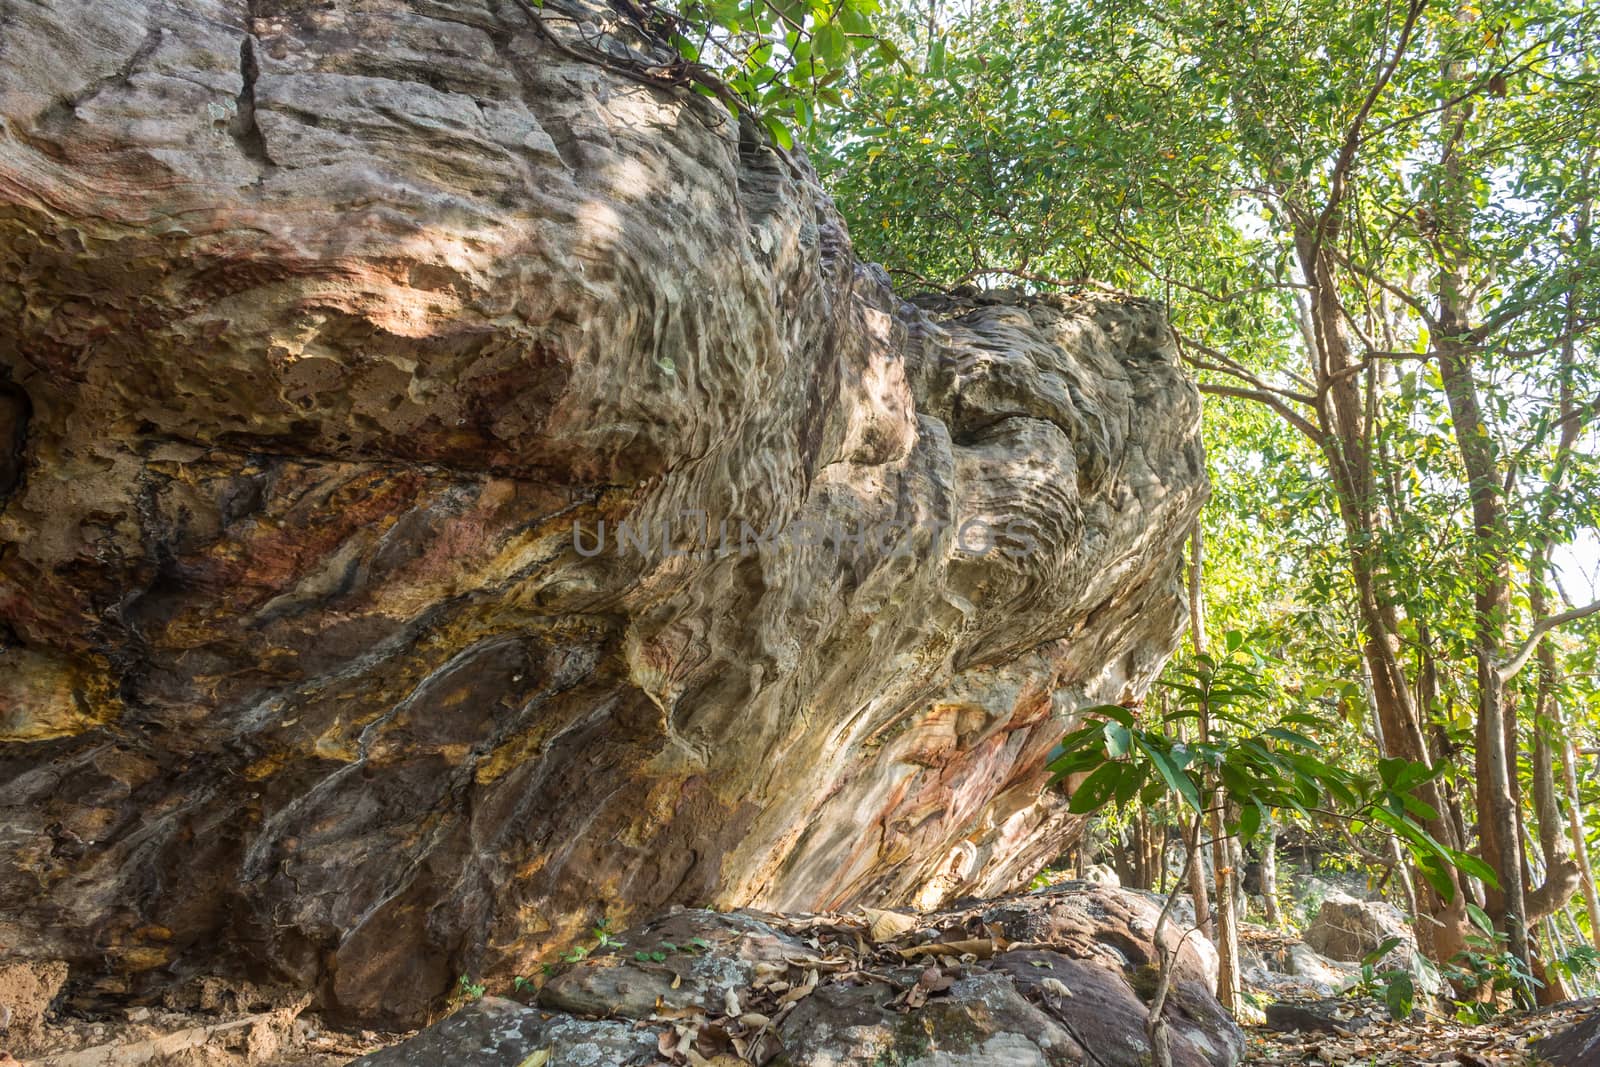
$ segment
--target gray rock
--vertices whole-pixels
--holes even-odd
[[[353,1060],[353,1067],[520,1067],[534,1052],[549,1052],[549,1067],[621,1067],[658,1062],[656,1030],[642,1030],[617,1020],[590,1020],[546,1012],[501,998],[485,995],[407,1041]]]
[[[714,1013],[723,1013],[729,992],[736,993],[753,982],[759,964],[782,964],[786,958],[802,958],[810,952],[803,942],[779,933],[752,916],[688,909],[647,924],[623,937],[616,949],[556,975],[540,989],[539,1002],[544,1006],[577,1014],[610,1015],[642,1020],[660,1008],[675,1011],[697,1009]],[[666,958],[658,961],[650,957],[658,952]]]
[[[1591,1013],[1571,1026],[1536,1043],[1533,1047],[1541,1062],[1551,1067],[1591,1067],[1600,1062],[1600,1002],[1590,1001]]]
[[[409,1041],[360,1062],[378,1067],[447,1063],[468,1067],[516,1064],[536,1052],[549,1051],[551,1067],[590,1063],[588,1049],[607,1049],[619,1065],[681,1040],[708,1059],[719,1051],[744,1049],[775,1067],[843,1067],[881,1062],[920,1067],[1145,1067],[1150,1053],[1145,1031],[1153,941],[1142,923],[1144,895],[1096,886],[1074,912],[1065,893],[1052,900],[1029,895],[998,901],[989,909],[959,909],[920,916],[890,944],[862,954],[868,927],[845,919],[801,920],[802,938],[783,931],[789,920],[777,915],[680,912],[622,936],[625,949],[576,962],[549,981],[532,1009],[487,997]],[[1232,1067],[1244,1058],[1244,1036],[1204,985],[1181,968],[1165,1007],[1176,1067]],[[906,960],[897,949],[965,939],[991,925],[1007,939],[1029,927],[1031,945],[966,956],[952,965],[949,953]],[[691,931],[707,943],[689,963],[668,955],[682,982],[675,991],[662,964],[626,950]],[[1098,928],[1082,922],[1091,913],[1104,917]]]
[[[1328,998],[1319,1001],[1299,1002],[1277,1002],[1268,1005],[1265,1010],[1266,1025],[1270,1029],[1281,1032],[1360,1032],[1382,1020],[1385,1016],[1376,1011],[1343,999]]]
[[[1073,1067],[1085,1063],[1085,1052],[1069,1032],[1027,1001],[1002,977],[986,974],[955,982],[950,995],[903,1014],[889,1005],[892,992],[881,985],[827,986],[804,1000],[779,1029],[784,1049],[771,1067],[839,1067],[886,1061],[909,1067]]]
[[[1399,939],[1400,944],[1376,964],[1381,969],[1405,969],[1418,952],[1415,938],[1402,912],[1393,905],[1380,901],[1361,901],[1339,893],[1324,900],[1315,918],[1305,931],[1303,940],[1313,950],[1334,960],[1353,962],[1362,960],[1392,937]]]

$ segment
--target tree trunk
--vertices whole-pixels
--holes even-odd
[[[1527,922],[1532,925],[1562,909],[1580,885],[1581,871],[1572,854],[1555,776],[1555,760],[1551,734],[1560,731],[1560,706],[1554,692],[1555,665],[1553,648],[1546,641],[1540,648],[1532,755],[1533,796],[1539,842],[1544,865],[1544,876],[1540,884],[1529,889],[1526,900]]]
[[[1202,596],[1202,584],[1204,557],[1203,532],[1198,521],[1191,534],[1188,585],[1191,642],[1196,654],[1203,653],[1205,646],[1204,602]],[[1190,889],[1194,905],[1196,927],[1206,936],[1214,941],[1216,937],[1197,828],[1195,836],[1187,843],[1193,861],[1189,864]]]
[[[1498,487],[1498,468],[1492,441],[1482,421],[1470,365],[1451,335],[1436,339],[1438,361],[1450,407],[1455,438],[1469,480],[1475,539],[1474,651],[1477,677],[1477,813],[1484,860],[1495,870],[1500,885],[1486,893],[1497,925],[1507,935],[1509,951],[1526,965],[1530,962],[1515,799],[1512,788],[1505,686],[1498,666],[1504,650],[1503,622],[1511,612],[1508,565],[1504,550],[1506,534]],[[1441,325],[1465,326],[1465,321],[1452,310],[1448,281],[1441,295]]]
[[[1500,489],[1500,468],[1496,445],[1482,416],[1469,341],[1472,290],[1468,270],[1473,203],[1464,151],[1471,101],[1446,106],[1441,116],[1440,183],[1434,204],[1436,321],[1432,344],[1451,416],[1451,427],[1467,479],[1473,522],[1473,536],[1470,577],[1475,590],[1473,641],[1477,679],[1477,810],[1483,858],[1495,871],[1500,885],[1486,892],[1497,926],[1507,935],[1509,951],[1526,966],[1531,964],[1514,784],[1514,753],[1506,744],[1515,724],[1508,723],[1505,681],[1500,669],[1511,615],[1509,537]],[[1465,83],[1465,64],[1453,58],[1445,62],[1443,73],[1448,84]],[[1473,17],[1464,11],[1457,16],[1465,23]]]
[[[1237,916],[1235,906],[1234,868],[1229,855],[1228,842],[1223,833],[1223,821],[1218,807],[1214,805],[1208,815],[1215,883],[1216,923],[1217,931],[1216,944],[1219,960],[1217,999],[1235,1017],[1239,1013],[1241,988],[1238,961]]]
[[[1196,928],[1205,936],[1215,942],[1216,936],[1212,915],[1200,840],[1197,832],[1186,840],[1185,845],[1188,861],[1186,865],[1190,891],[1194,906]]]
[[[1590,938],[1596,948],[1600,948],[1600,898],[1597,894],[1593,872],[1588,853],[1586,828],[1578,788],[1573,748],[1569,740],[1563,739],[1561,747],[1561,759],[1568,806],[1568,828],[1580,874],[1580,883],[1590,924]]]
[[[1276,929],[1281,927],[1282,919],[1277,898],[1277,829],[1275,820],[1270,813],[1263,821],[1260,872],[1261,891],[1263,902],[1263,915],[1268,925]]]
[[[1356,384],[1360,368],[1351,353],[1332,260],[1323,242],[1327,221],[1302,210],[1295,213],[1293,238],[1297,262],[1310,294],[1300,305],[1303,330],[1310,346],[1311,371],[1318,388],[1317,418],[1320,435],[1315,439],[1328,466],[1343,529],[1363,640],[1362,651],[1373,706],[1380,724],[1385,755],[1432,764],[1409,682],[1398,654],[1400,646],[1397,611],[1386,589],[1386,570],[1381,552],[1382,521],[1372,464],[1373,446],[1365,407]],[[1444,897],[1419,878],[1418,944],[1435,962],[1447,961],[1464,946],[1467,929],[1463,880],[1454,868],[1447,869],[1451,892]],[[1435,779],[1418,788],[1419,797],[1440,814],[1424,824],[1431,835],[1449,847],[1463,846],[1446,815],[1447,803]]]
[[[1217,998],[1231,1014],[1237,1015],[1240,1007],[1235,871],[1223,830],[1222,806],[1224,802],[1218,789],[1207,814],[1214,878],[1215,942],[1219,957]],[[1203,594],[1204,540],[1202,526],[1197,523],[1190,540],[1191,551],[1189,581],[1191,640],[1196,657],[1206,652],[1205,616]],[[1202,700],[1198,723],[1199,737],[1202,742],[1210,741],[1209,709]]]

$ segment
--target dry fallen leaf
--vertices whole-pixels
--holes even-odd
[[[915,917],[896,912],[863,906],[862,911],[869,921],[869,934],[874,942],[890,941],[916,927],[917,921]]]
[[[815,990],[817,983],[817,972],[813,970],[809,974],[805,984],[792,988],[780,998],[780,1005],[790,1005],[809,995]]]
[[[974,939],[917,946],[898,950],[901,956],[908,960],[916,959],[927,955],[947,955],[957,957],[970,954],[978,958],[989,958],[994,955],[996,948],[995,942],[990,939]]]

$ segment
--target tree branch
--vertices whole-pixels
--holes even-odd
[[[1536,621],[1529,635],[1513,657],[1499,665],[1497,669],[1503,680],[1508,680],[1516,675],[1525,665],[1547,633],[1564,625],[1600,612],[1600,599],[1588,604],[1555,614]]]

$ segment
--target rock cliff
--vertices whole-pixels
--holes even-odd
[[[1179,371],[1159,308],[1125,299],[907,304],[853,255],[843,226],[805,162],[764,145],[709,99],[648,88],[551,46],[511,0],[0,0],[0,953],[67,963],[82,994],[137,995],[194,972],[241,972],[296,983],[349,1016],[416,1019],[461,976],[525,973],[603,914],[640,917],[672,904],[814,909],[867,902],[929,905],[1015,886],[1071,836],[1075,821],[1043,786],[1046,754],[1083,705],[1136,698],[1170,652],[1181,624],[1178,547],[1205,494],[1196,392]],[[640,47],[604,10],[549,3],[548,23],[563,40]]]

